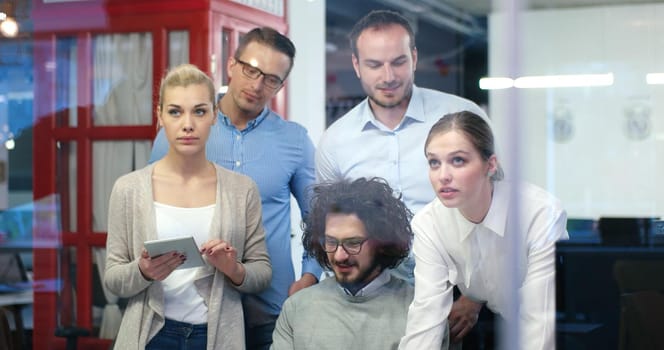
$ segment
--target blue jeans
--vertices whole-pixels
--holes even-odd
[[[201,324],[195,325],[172,320],[166,318],[165,324],[160,330],[148,343],[145,350],[161,350],[165,349],[172,350],[205,350],[207,341],[207,324]]]
[[[246,347],[247,350],[268,350],[272,343],[272,334],[275,328],[276,320],[275,321],[262,325],[253,327],[249,327],[245,329],[245,333]]]

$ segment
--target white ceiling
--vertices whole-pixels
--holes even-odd
[[[373,9],[382,8],[391,8],[415,18],[429,17],[429,21],[435,24],[442,21],[431,17],[446,17],[450,20],[467,24],[468,16],[477,18],[485,16],[512,2],[519,2],[522,7],[529,10],[575,8],[584,7],[607,6],[621,6],[654,3],[663,3],[664,0],[509,0],[381,0],[329,0],[326,2],[328,21],[328,28],[332,27],[332,31],[337,30],[347,31],[352,24],[364,14]]]
[[[440,29],[456,32],[469,39],[486,40],[486,23],[483,19],[492,12],[501,10],[495,6],[504,6],[509,0],[356,0],[326,0],[326,38],[328,54],[328,66],[335,66],[335,62],[339,61],[341,66],[347,67],[349,51],[347,35],[354,23],[371,10],[387,8],[401,12],[413,21],[418,39],[418,48],[422,54],[426,50],[428,45],[434,52],[438,44],[437,34]],[[520,0],[522,8],[530,10],[559,9],[601,6],[621,6],[654,3],[664,3],[664,0]]]
[[[326,4],[327,12],[327,42],[337,43],[341,40],[346,40],[346,35],[354,23],[363,15],[374,9],[386,8],[398,11],[413,20],[413,24],[425,22],[435,27],[454,31],[469,37],[481,37],[485,35],[485,30],[482,18],[495,11],[501,10],[501,7],[514,2],[520,2],[520,6],[527,10],[560,9],[602,6],[621,6],[654,3],[664,3],[664,0],[361,0],[328,0]]]
[[[522,6],[528,9],[543,9],[566,8],[601,6],[622,5],[628,5],[664,2],[664,0],[522,0]],[[491,13],[493,9],[492,3],[501,4],[507,1],[493,0],[435,0],[437,1],[448,4],[468,12],[474,15],[485,15]]]

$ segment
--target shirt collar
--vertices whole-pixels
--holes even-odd
[[[405,116],[420,122],[425,122],[426,118],[424,111],[424,100],[421,91],[417,86],[413,85],[412,94]]]
[[[247,123],[247,127],[243,131],[247,132],[258,126],[265,119],[269,113],[269,107],[265,106],[258,116]],[[236,127],[232,123],[229,117],[223,113],[222,113],[220,108],[218,108],[218,119],[223,122],[225,126],[232,127]],[[225,95],[220,92],[217,96],[217,101],[221,101],[219,100]]]
[[[368,284],[357,292],[354,296],[349,290],[340,286],[346,295],[358,297],[363,296],[370,296],[377,293],[379,289],[390,281],[391,275],[390,271],[388,269],[384,269],[381,273]]]
[[[507,212],[509,205],[509,190],[503,183],[498,181],[493,184],[493,191],[491,203],[489,210],[483,221],[477,224],[473,223],[465,218],[457,209],[456,212],[456,218],[457,224],[460,229],[459,242],[463,241],[472,233],[476,226],[480,225],[494,233],[504,238],[507,216]]]
[[[405,125],[411,120],[419,122],[425,122],[424,107],[424,101],[420,90],[417,86],[413,85],[412,90],[412,94],[405,114],[403,119],[399,125],[395,130],[399,129]],[[375,117],[370,107],[368,96],[360,106],[360,110],[362,131],[363,131],[373,128],[385,128]]]
[[[502,237],[504,237],[507,219],[508,215],[507,214],[510,204],[509,195],[509,187],[505,185],[505,183],[501,181],[497,181],[493,183],[493,193],[491,206],[485,218],[482,223],[488,229]]]

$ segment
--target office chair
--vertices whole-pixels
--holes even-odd
[[[614,266],[614,275],[621,294],[620,301],[619,350],[664,349],[664,334],[661,330],[661,326],[664,322],[664,260],[617,260]]]
[[[72,326],[65,327],[56,328],[55,333],[56,337],[66,338],[66,350],[78,350],[78,342],[79,338],[92,336],[91,330],[84,328]],[[93,294],[93,306],[104,307],[107,302],[100,284],[102,283],[96,264],[92,269],[92,284],[95,286]],[[109,349],[113,349],[113,344],[110,340],[100,339],[96,343],[109,343],[110,345]]]

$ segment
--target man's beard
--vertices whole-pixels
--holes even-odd
[[[348,281],[347,278],[348,276],[335,273],[335,277],[338,283],[343,287],[348,290],[354,295],[361,289],[371,282],[367,280],[369,276],[373,274],[376,270],[378,268],[378,264],[375,258],[374,258],[368,268],[362,271],[360,271],[358,276],[352,281]]]
[[[388,109],[394,108],[400,106],[402,102],[409,100],[412,94],[412,88],[413,86],[411,82],[410,86],[405,89],[404,92],[403,96],[398,100],[390,103],[385,102],[381,102],[378,98],[373,97],[379,93],[375,93],[371,95],[368,95],[368,98],[376,105],[383,108]]]

